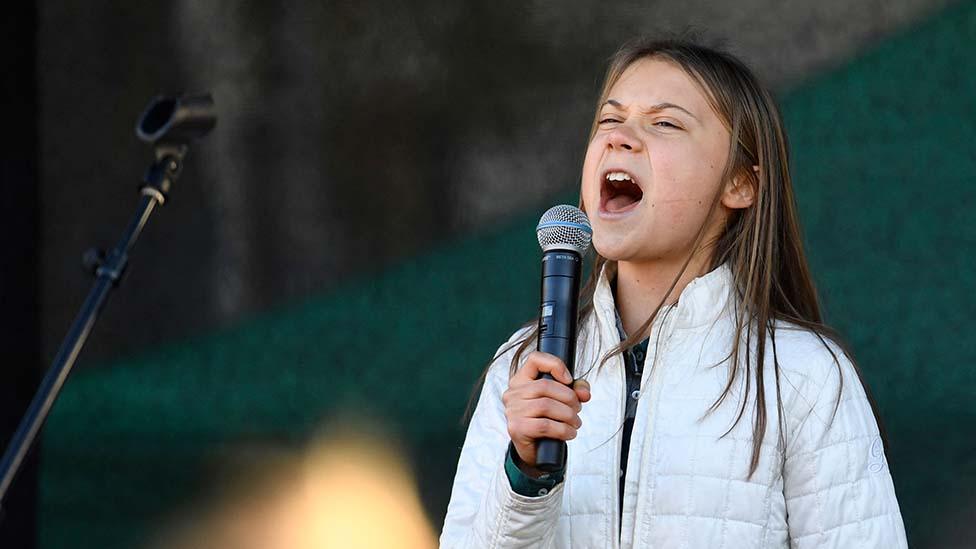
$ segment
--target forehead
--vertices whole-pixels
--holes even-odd
[[[700,85],[673,61],[654,58],[645,58],[632,63],[621,75],[611,88],[607,99],[614,99],[628,106],[643,107],[665,103],[673,103],[686,109],[701,119],[710,115],[715,116]]]

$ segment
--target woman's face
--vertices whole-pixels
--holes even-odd
[[[718,189],[728,155],[731,135],[709,105],[701,89],[682,69],[668,61],[649,58],[632,63],[612,87],[605,104],[600,107],[598,128],[588,147],[582,173],[582,199],[594,230],[593,245],[601,255],[611,260],[643,263],[686,259]],[[727,211],[720,205],[706,230],[706,238],[721,230]]]

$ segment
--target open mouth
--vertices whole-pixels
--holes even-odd
[[[622,213],[635,207],[643,199],[643,192],[632,176],[624,171],[609,171],[604,174],[601,189],[601,209],[610,213]]]

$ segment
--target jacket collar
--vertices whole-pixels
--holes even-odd
[[[687,329],[696,328],[713,322],[725,314],[732,295],[733,282],[731,271],[725,263],[712,271],[692,280],[680,293],[676,308],[672,314],[675,329]],[[614,325],[617,314],[613,293],[609,282],[616,276],[616,262],[607,262],[604,266],[597,283],[593,300],[595,310],[601,323],[608,323]]]

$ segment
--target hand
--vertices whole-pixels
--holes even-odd
[[[546,438],[566,441],[575,438],[581,423],[579,415],[583,403],[591,399],[589,384],[583,380],[574,381],[563,361],[553,355],[534,351],[528,355],[525,365],[510,379],[509,388],[502,396],[508,424],[508,431],[520,462],[519,466],[525,473],[537,477],[543,473],[535,468],[536,458],[536,440]],[[537,379],[543,373],[549,373],[555,380]]]

